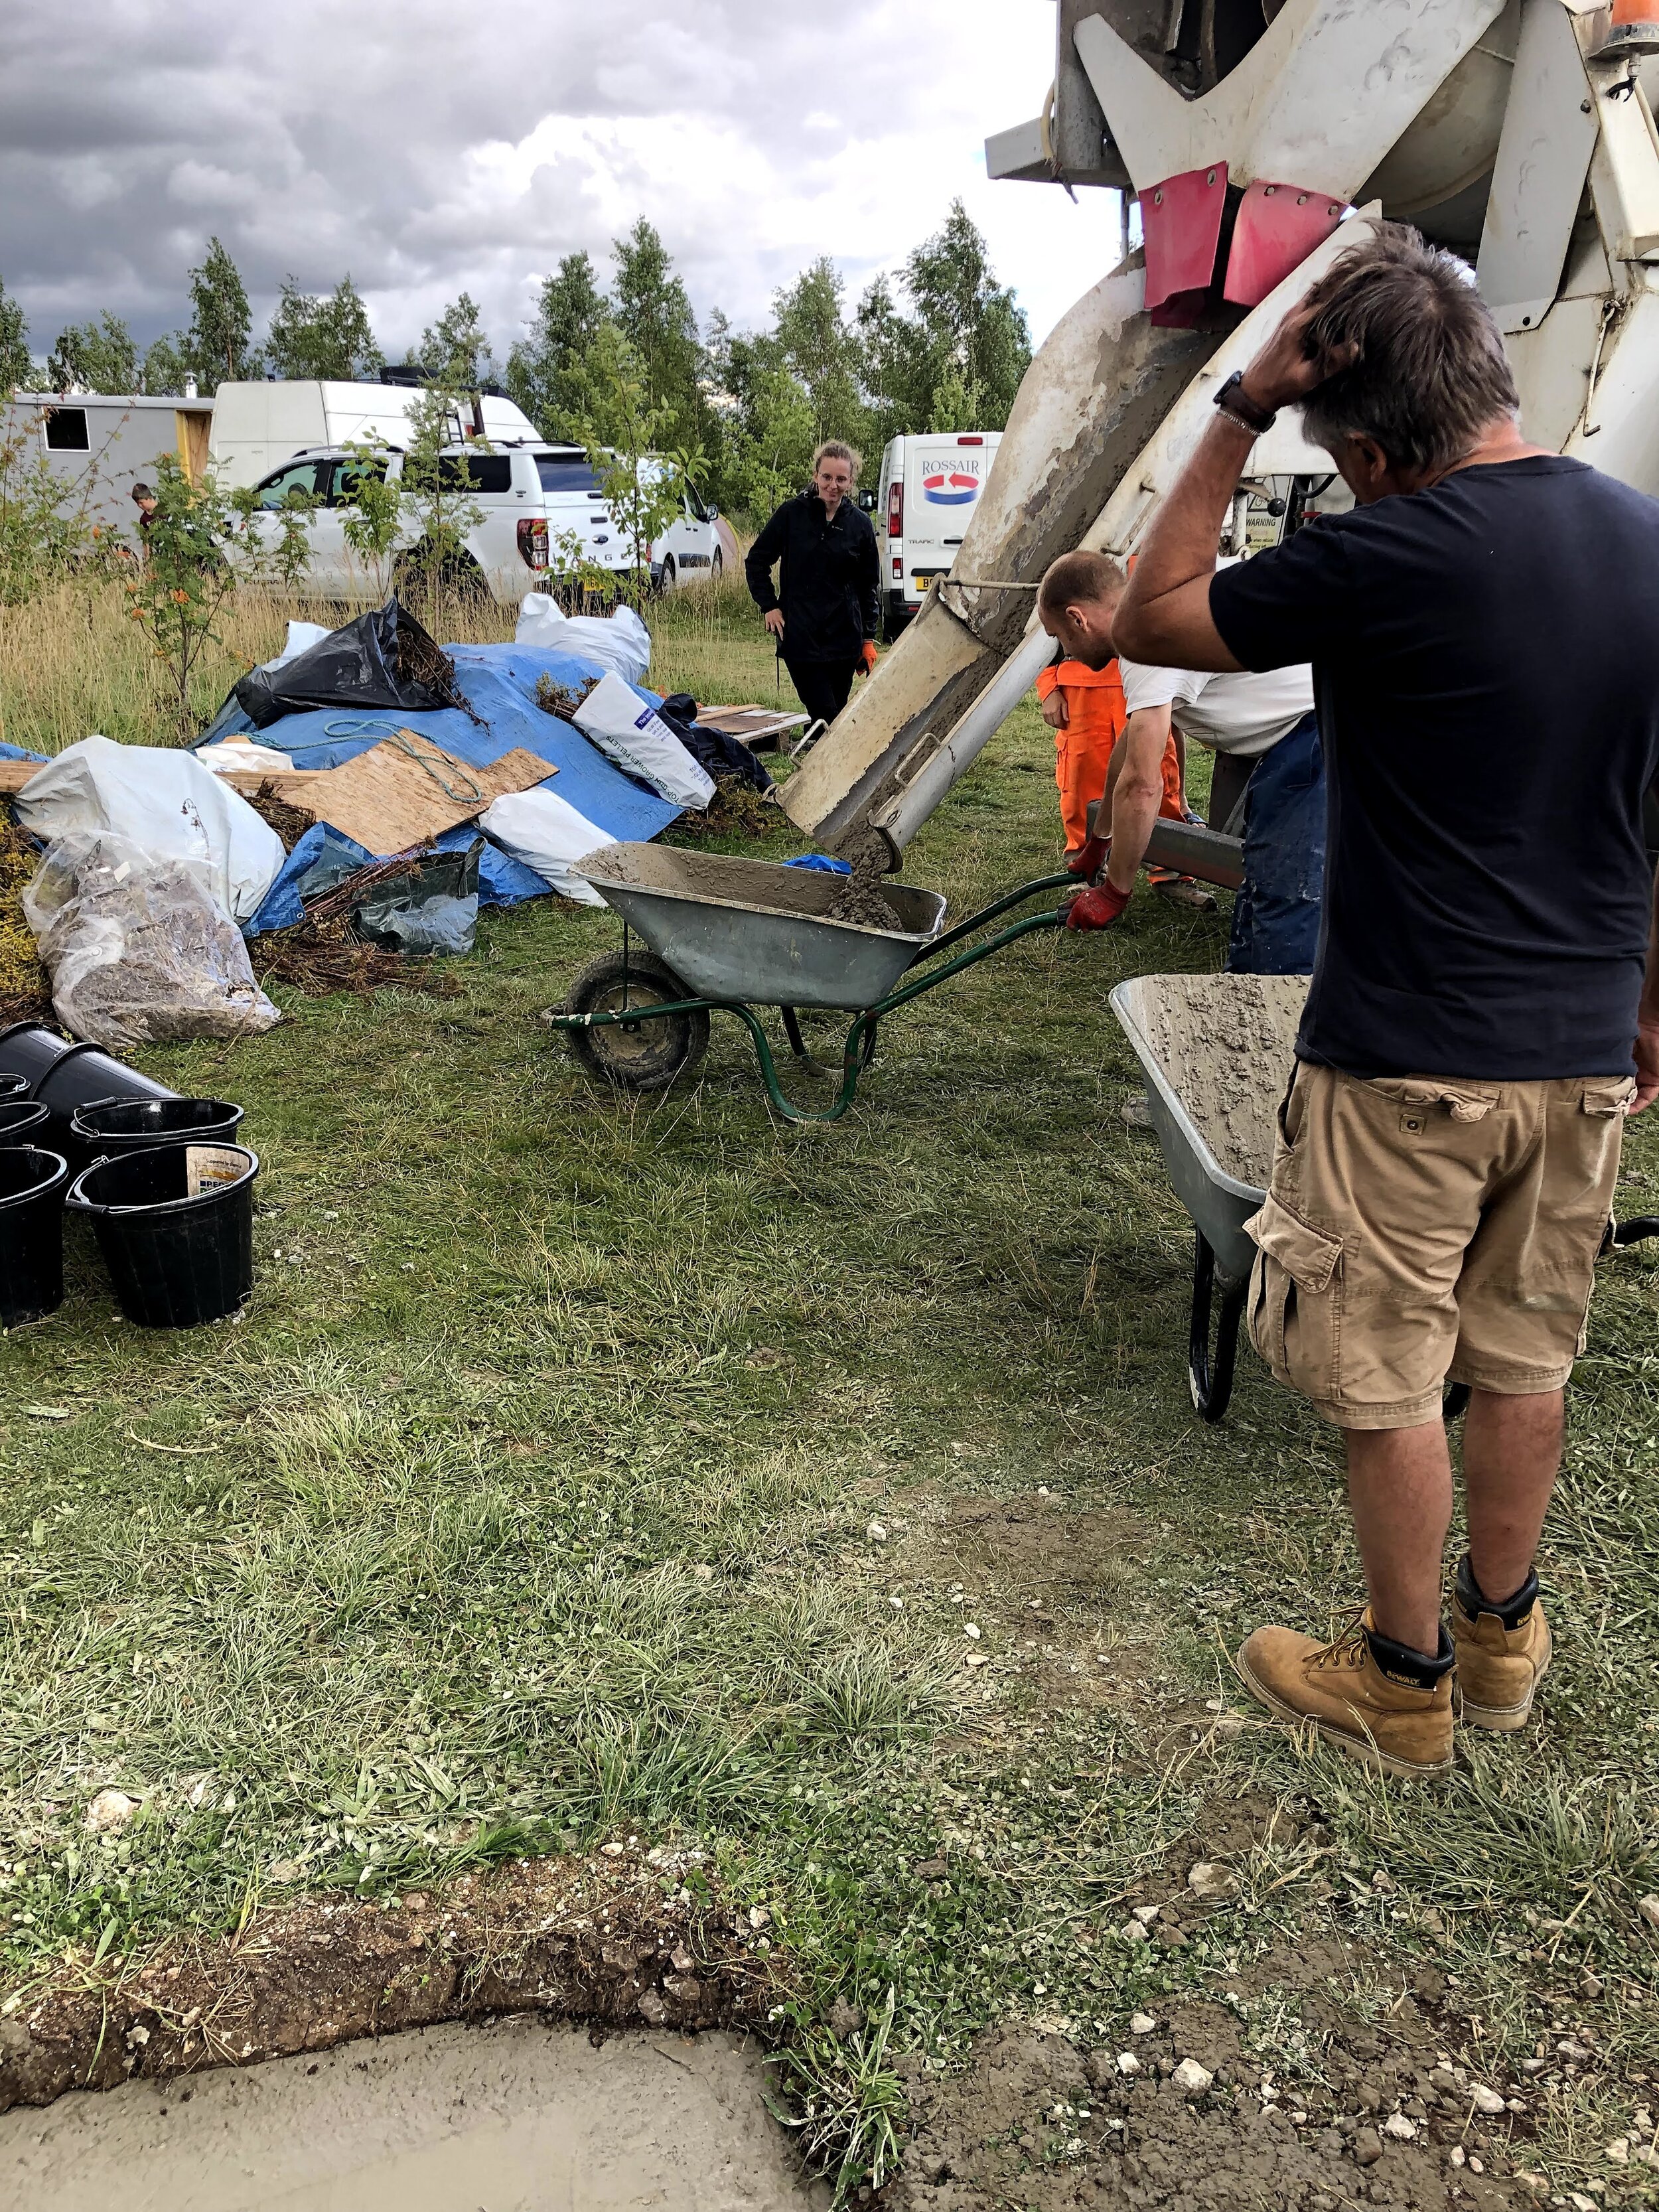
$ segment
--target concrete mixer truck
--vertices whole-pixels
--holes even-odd
[[[1650,100],[1659,90],[1658,0],[1059,0],[1053,81],[1038,117],[987,141],[992,176],[1071,190],[1113,188],[1139,204],[1141,245],[1104,276],[1078,300],[1032,361],[951,570],[870,681],[810,752],[781,796],[794,822],[830,850],[879,850],[889,868],[1031,684],[1053,647],[1035,622],[1035,587],[1051,559],[1079,544],[1127,558],[1212,414],[1212,394],[1349,240],[1377,218],[1402,218],[1470,258],[1510,352],[1529,437],[1659,494],[1659,143]],[[1285,413],[1251,455],[1255,480],[1328,478],[1330,465]]]

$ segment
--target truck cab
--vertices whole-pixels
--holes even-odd
[[[917,612],[930,588],[948,574],[993,464],[1002,433],[988,431],[901,435],[890,441],[883,453],[879,481],[880,513],[884,521],[883,611],[884,635],[890,641]]]

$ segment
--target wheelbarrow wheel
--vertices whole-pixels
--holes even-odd
[[[660,1092],[699,1066],[708,1047],[709,1023],[708,1012],[702,1008],[656,1018],[571,1028],[566,1031],[574,1057],[591,1076],[623,1089],[643,1093]],[[674,1003],[694,995],[666,964],[651,956],[617,951],[597,957],[580,972],[573,982],[565,1009],[568,1016],[623,1012],[624,1009]]]

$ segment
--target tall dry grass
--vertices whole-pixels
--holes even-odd
[[[66,583],[0,616],[0,741],[49,755],[95,731],[123,742],[162,746],[177,742],[156,663],[143,631],[130,617],[118,584]],[[662,691],[689,690],[704,704],[774,696],[772,649],[741,582],[725,579],[717,584],[690,586],[645,609],[654,648],[647,682]],[[227,602],[200,664],[191,700],[198,727],[207,725],[236,678],[280,650],[290,617],[337,626],[360,609],[243,591]],[[447,599],[415,604],[411,611],[444,642],[472,644],[511,640],[517,610],[477,599]]]

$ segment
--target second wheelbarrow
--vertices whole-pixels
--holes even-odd
[[[1207,1422],[1221,1419],[1231,1397],[1240,1322],[1256,1247],[1244,1225],[1263,1204],[1272,1167],[1273,1109],[1289,1085],[1308,977],[1214,975],[1143,975],[1114,988],[1109,1000],[1147,1077],[1149,1112],[1175,1190],[1194,1223],[1195,1250],[1188,1350],[1188,1376],[1194,1407]],[[1219,1292],[1213,1353],[1211,1347],[1211,1308]]]
[[[945,933],[941,894],[883,880],[878,890],[897,927],[836,919],[829,913],[848,889],[844,875],[641,842],[605,846],[580,863],[580,872],[623,919],[623,947],[592,962],[574,979],[564,1010],[549,1015],[588,1071],[629,1091],[659,1091],[697,1065],[707,1046],[711,1012],[729,1012],[749,1027],[770,1103],[791,1121],[834,1121],[848,1109],[884,1017],[1024,935],[1062,923],[1064,905],[1024,916],[962,951],[956,949],[1030,899],[1079,889],[1076,878],[1064,872],[1026,883]],[[823,1111],[799,1108],[784,1097],[758,1006],[776,1007],[795,1061],[839,1080],[835,1101]],[[801,1008],[851,1012],[837,1066],[823,1066],[808,1050],[798,1015]]]

